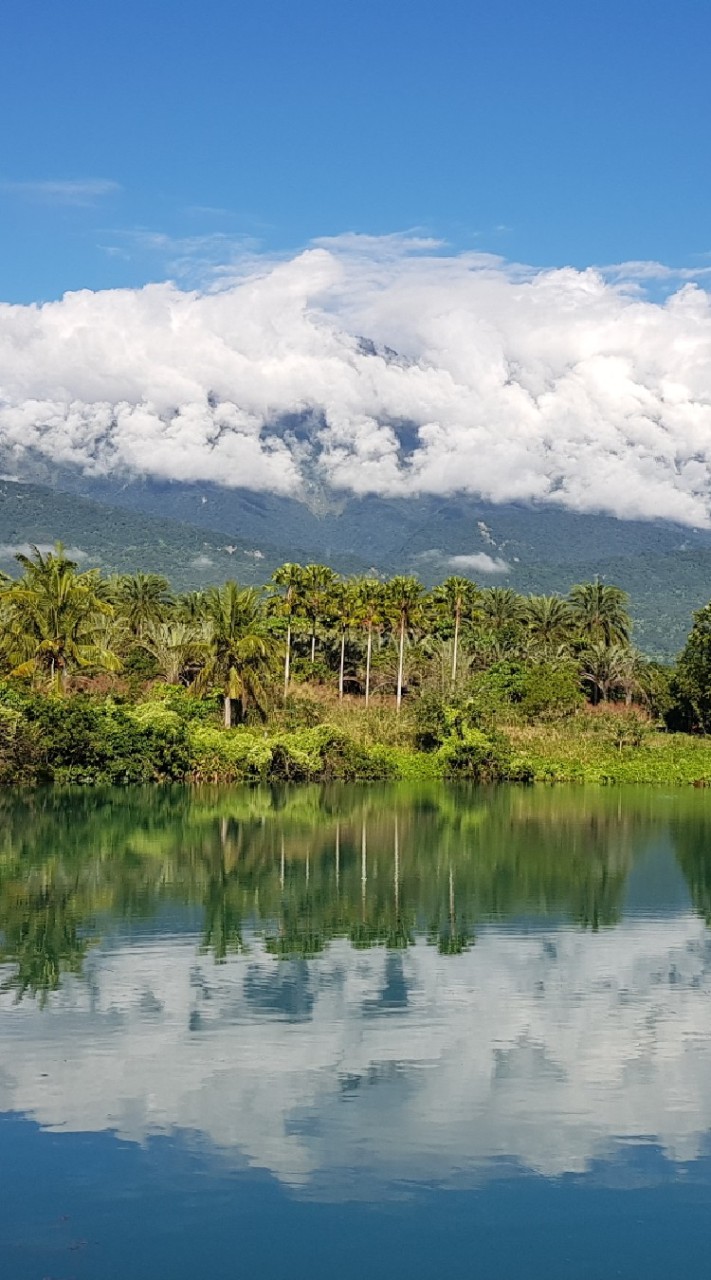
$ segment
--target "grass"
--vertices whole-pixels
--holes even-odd
[[[506,732],[517,754],[525,758],[533,768],[534,780],[550,782],[644,783],[666,785],[711,785],[711,738],[666,733],[652,729],[645,733],[639,745],[627,745],[611,740],[589,723],[594,717],[579,717],[583,724],[508,726]]]

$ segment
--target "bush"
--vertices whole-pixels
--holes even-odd
[[[84,697],[67,698],[44,697],[28,700],[26,716],[38,747],[34,770],[35,777],[75,783],[130,783],[182,779],[189,771],[190,759],[185,732],[177,721],[163,724],[137,721],[136,711],[127,711],[112,704],[96,707]]]
[[[437,755],[444,776],[451,778],[465,778],[483,782],[506,780],[531,781],[533,774],[532,769],[522,761],[514,759],[510,744],[502,735],[485,733],[477,728],[467,728],[460,734],[449,737],[438,750]]]
[[[571,715],[584,706],[585,699],[581,689],[577,667],[572,661],[557,663],[537,663],[526,668],[519,688],[520,694],[518,709],[521,715],[528,721],[559,719]]]
[[[431,752],[441,746],[448,733],[448,724],[447,707],[443,698],[435,692],[426,692],[413,705],[410,714],[413,726],[415,747],[420,751]]]
[[[213,782],[256,781],[266,776],[272,759],[272,748],[264,737],[244,729],[226,730],[211,726],[196,723],[188,727],[188,738],[191,756],[191,772],[196,780]]]

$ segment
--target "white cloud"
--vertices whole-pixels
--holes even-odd
[[[31,557],[36,549],[44,554],[56,551],[57,541],[50,543],[42,543],[32,544],[28,542],[13,544],[0,544],[0,560],[12,559],[19,554]],[[71,560],[80,562],[88,559],[88,553],[79,547],[72,546],[63,548],[65,556]]]
[[[4,181],[0,183],[0,191],[34,202],[42,203],[81,206],[92,205],[98,200],[121,191],[120,183],[106,179],[89,178],[89,179],[27,181],[23,182]]]
[[[393,494],[472,492],[491,500],[549,501],[580,510],[708,525],[711,494],[711,304],[705,290],[687,280],[661,303],[641,293],[645,278],[659,279],[660,269],[631,263],[629,272],[566,269],[538,271],[482,254],[451,255],[422,235],[380,238],[351,236],[327,240],[289,260],[267,260],[242,252],[210,292],[184,291],[169,282],[133,291],[78,292],[43,306],[0,306],[0,467],[26,476],[36,455],[97,474],[114,472],[251,487],[299,496],[307,473],[346,492]],[[156,247],[159,251],[212,254],[216,242],[199,239]]]
[[[452,568],[467,571],[473,571],[486,574],[504,574],[510,571],[510,565],[501,557],[493,557],[485,553],[474,553],[449,556],[448,562]]]

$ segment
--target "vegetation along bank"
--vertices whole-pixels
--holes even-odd
[[[679,662],[671,667],[647,660],[634,646],[626,593],[600,580],[578,584],[566,596],[530,596],[452,576],[428,593],[415,577],[342,579],[325,565],[282,565],[262,590],[230,582],[199,592],[173,594],[166,579],[151,573],[104,577],[99,570],[81,568],[60,547],[17,556],[19,576],[0,580],[0,783],[119,783],[190,780],[202,782],[437,779],[711,783],[711,604],[697,613]]]

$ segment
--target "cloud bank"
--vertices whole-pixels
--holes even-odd
[[[307,479],[356,494],[406,495],[472,493],[492,501],[550,501],[577,510],[708,525],[711,508],[711,304],[706,291],[686,279],[662,302],[643,293],[652,276],[670,286],[667,270],[642,263],[608,271],[564,269],[537,271],[484,255],[447,255],[429,241],[343,237],[317,244],[289,260],[244,259],[206,292],[184,291],[169,282],[133,290],[73,293],[43,306],[0,305],[0,467],[29,477],[39,458],[95,474],[145,475],[179,481],[211,482],[299,496]]]

